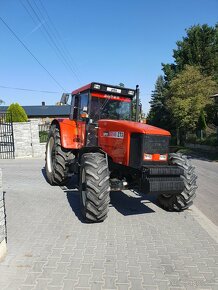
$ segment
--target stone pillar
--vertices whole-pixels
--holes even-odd
[[[4,197],[2,185],[2,171],[0,168],[0,260],[1,262],[4,258],[6,254],[7,249],[6,246],[6,236],[5,219],[5,210]]]
[[[32,146],[31,135],[30,122],[18,123],[20,122],[16,123],[13,123],[14,140],[15,150],[15,158],[24,157],[32,157]]]
[[[32,157],[44,157],[45,155],[45,142],[44,144],[40,144],[39,133],[39,120],[35,119],[22,123],[13,123],[14,138],[15,152],[15,158]]]

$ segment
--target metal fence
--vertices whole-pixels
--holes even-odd
[[[38,125],[39,129],[39,135],[40,143],[46,143],[48,138],[48,134],[50,129],[50,124],[40,124]]]
[[[14,143],[13,128],[12,117],[11,113],[4,112],[0,112],[0,159],[10,159],[14,158],[14,149],[15,151]]]

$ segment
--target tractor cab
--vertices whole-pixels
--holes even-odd
[[[126,88],[98,83],[93,82],[76,90],[72,91],[71,107],[70,120],[81,120],[88,119],[86,123],[96,123],[100,119],[128,120],[131,120],[131,102],[135,94],[135,90]]]
[[[100,83],[94,82],[75,90],[71,93],[71,100],[68,95],[64,94],[62,98],[61,103],[67,103],[71,105],[69,120],[75,122],[80,136],[79,136],[78,140],[82,141],[82,146],[90,147],[97,146],[96,129],[98,126],[98,120],[123,120],[130,121],[132,118],[131,114],[132,108],[132,101],[136,94],[136,90],[122,87],[118,86],[113,86]]]

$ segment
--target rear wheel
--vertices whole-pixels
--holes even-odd
[[[186,157],[181,154],[173,153],[169,155],[170,164],[171,163],[172,165],[176,165],[183,169],[183,173],[181,176],[182,180],[183,178],[185,188],[184,189],[182,193],[176,195],[172,195],[162,194],[158,197],[159,204],[165,209],[169,211],[181,211],[186,209],[191,206],[196,195],[196,191],[197,187],[196,181],[197,177],[195,173],[195,168]]]
[[[69,181],[69,177],[67,175],[68,173],[68,169],[66,165],[66,161],[69,156],[69,155],[73,155],[70,158],[73,158],[74,155],[69,151],[61,147],[60,134],[59,128],[57,126],[53,125],[52,125],[50,130],[46,148],[46,164],[45,162],[46,175],[48,182],[52,185],[64,185]]]
[[[80,184],[79,188],[80,194],[80,201],[83,218],[87,221],[96,222],[101,222],[105,220],[107,216],[109,206],[110,198],[109,173],[108,166],[106,158],[103,154],[99,153],[84,153],[81,158],[80,179]]]

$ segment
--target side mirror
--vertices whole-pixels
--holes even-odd
[[[68,101],[70,94],[64,93],[63,92],[60,102],[61,104],[65,105],[69,102]]]

